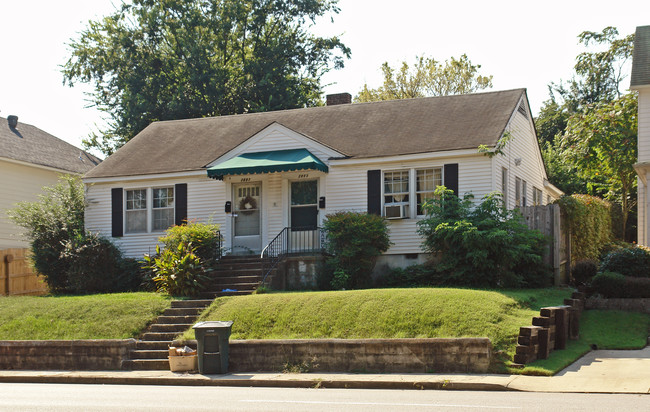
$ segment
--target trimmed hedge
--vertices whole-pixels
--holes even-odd
[[[606,255],[602,261],[601,266],[601,271],[605,271],[616,272],[626,276],[642,278],[646,278],[650,277],[650,253],[647,248],[639,247],[634,247],[630,248],[623,248],[615,250]]]
[[[567,219],[571,233],[572,262],[589,259],[594,260],[598,260],[601,249],[607,244],[613,240],[612,227],[612,204],[597,197],[587,195],[574,194],[574,195],[561,197],[557,202],[560,205],[562,212]]]
[[[606,298],[650,298],[650,278],[644,278],[625,276],[619,273],[611,272],[603,272],[596,275],[593,279],[591,284],[593,291],[601,295]]]

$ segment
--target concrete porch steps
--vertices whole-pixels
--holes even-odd
[[[169,370],[168,349],[174,338],[192,326],[196,321],[202,311],[211,303],[213,299],[173,300],[171,307],[165,310],[147,329],[136,343],[135,350],[131,351],[129,359],[123,362],[122,369],[137,370]]]

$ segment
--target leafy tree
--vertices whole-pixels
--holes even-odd
[[[582,32],[578,37],[579,43],[587,47],[591,45],[607,47],[603,50],[582,52],[576,57],[575,74],[573,78],[565,84],[550,84],[551,91],[559,95],[571,114],[581,110],[584,106],[604,101],[609,101],[622,97],[621,88],[622,82],[626,76],[626,64],[632,57],[634,38],[634,33],[618,39],[619,34],[617,29],[613,27],[607,27],[599,33],[587,31]]]
[[[610,102],[602,102],[586,108],[583,112],[573,115],[569,120],[566,131],[561,140],[561,147],[568,161],[576,165],[578,174],[587,179],[593,176],[601,176],[606,184],[606,198],[616,201],[621,207],[623,216],[622,223],[623,233],[626,233],[627,216],[636,204],[636,173],[633,166],[637,160],[637,93],[630,93]]]
[[[343,58],[350,56],[350,50],[336,37],[325,38],[312,35],[309,30],[316,18],[338,12],[337,0],[248,0],[228,1],[206,0],[134,0],[123,4],[113,14],[89,24],[70,45],[71,55],[62,70],[64,82],[72,86],[77,82],[93,84],[94,89],[89,102],[108,114],[109,128],[84,140],[84,144],[109,155],[153,121],[254,112],[320,105],[320,77],[330,69],[343,67]]]
[[[69,292],[67,273],[70,265],[68,259],[62,259],[67,241],[74,239],[84,232],[84,215],[85,205],[83,184],[79,177],[63,176],[55,186],[43,188],[45,193],[39,196],[39,201],[33,202],[19,202],[14,209],[8,211],[8,215],[17,225],[26,229],[24,234],[31,240],[32,260],[34,267],[45,279],[51,292],[56,293]]]
[[[473,195],[466,195],[462,200],[451,191],[440,185],[436,190],[436,197],[426,202],[424,207],[428,216],[418,222],[418,233],[423,236],[423,249],[432,254],[438,255],[440,260],[435,269],[437,273],[430,278],[437,279],[443,284],[452,285],[492,287],[533,287],[547,284],[550,280],[550,271],[542,262],[546,240],[541,232],[529,229],[525,224],[518,210],[508,210],[504,207],[501,195],[495,192],[488,195],[477,206],[472,203]]]
[[[402,62],[401,68],[397,70],[390,67],[386,61],[381,67],[384,79],[383,85],[376,89],[370,89],[366,83],[360,92],[355,98],[355,102],[364,102],[413,98],[429,96],[438,96],[470,93],[492,87],[492,76],[484,76],[477,74],[481,66],[472,64],[464,53],[459,59],[452,58],[443,64],[431,58],[417,57],[412,69],[409,66],[407,62]]]

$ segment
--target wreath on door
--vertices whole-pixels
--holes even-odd
[[[246,196],[240,200],[238,207],[240,212],[246,215],[251,214],[257,209],[257,204],[256,200],[252,197],[250,196]]]

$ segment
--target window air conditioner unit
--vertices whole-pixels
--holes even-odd
[[[403,219],[409,217],[409,205],[384,205],[384,216],[388,219]]]

